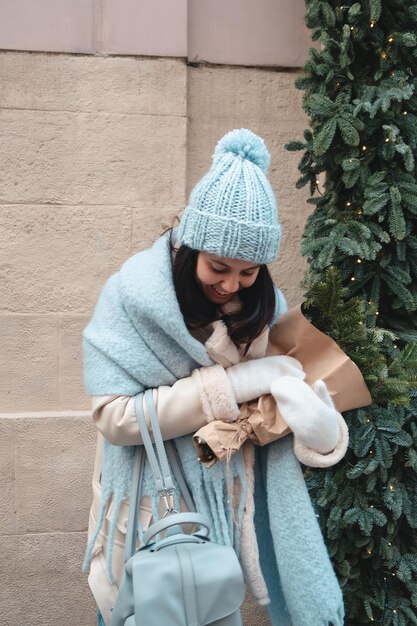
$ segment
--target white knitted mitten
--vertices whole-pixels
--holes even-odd
[[[332,400],[325,384],[322,380],[317,380],[311,387],[303,381],[291,376],[286,376],[275,379],[271,386],[271,392],[274,397],[281,414],[283,418],[298,440],[305,446],[323,454],[327,454],[335,449],[339,440],[339,422],[340,414],[335,408]]]
[[[270,393],[271,383],[283,376],[301,380],[305,379],[305,374],[300,362],[293,357],[282,355],[273,356],[250,360],[245,362],[238,363],[226,369],[226,373],[230,381],[237,403],[241,403],[258,398],[262,395]]]

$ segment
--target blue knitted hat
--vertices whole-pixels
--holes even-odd
[[[262,139],[247,129],[229,131],[218,143],[215,150],[212,167],[193,189],[178,230],[178,242],[196,250],[204,251],[223,257],[242,259],[262,264],[271,262],[276,258],[280,240],[280,230],[275,197],[266,175],[270,161],[270,156]]]

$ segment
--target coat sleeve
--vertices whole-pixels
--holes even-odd
[[[154,400],[162,435],[164,440],[179,437],[196,431],[205,424],[215,419],[230,421],[238,418],[239,410],[229,380],[221,364],[194,370],[191,376],[179,380],[171,386],[160,386],[153,390]],[[142,442],[135,414],[135,396],[92,396],[92,417],[99,431],[112,445],[136,445]]]

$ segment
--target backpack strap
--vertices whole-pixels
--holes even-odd
[[[175,477],[182,495],[189,511],[195,512],[195,506],[184,475],[173,440],[167,441],[164,445],[154,404],[152,388],[135,396],[135,412],[142,438],[143,444],[136,446],[135,458],[132,477],[132,488],[130,500],[125,549],[125,562],[135,553],[138,522],[138,510],[142,493],[142,486],[145,455],[147,455],[154,478],[157,490],[167,509],[165,515],[170,515],[175,513],[173,496],[175,491],[173,476]],[[153,445],[144,413],[144,403],[145,401],[154,440]],[[198,519],[188,521],[192,523],[203,524]],[[168,460],[167,453],[172,467],[173,475]]]
[[[143,545],[148,544],[153,537],[162,531],[174,526],[185,524],[201,525],[202,530],[198,532],[198,536],[207,537],[210,531],[207,517],[201,514],[194,512],[184,512],[171,515],[159,520],[150,526],[143,536]]]

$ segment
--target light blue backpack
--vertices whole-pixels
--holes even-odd
[[[152,397],[152,390],[147,390],[144,395],[155,444],[155,450],[150,437],[144,415],[141,395],[136,397],[135,408],[144,446],[137,446],[126,538],[125,565],[119,593],[112,614],[110,626],[242,626],[240,607],[244,598],[244,584],[242,571],[233,547],[216,544],[209,540],[209,524],[206,517],[195,512],[193,501],[187,486],[172,442],[166,442],[166,450],[162,438]],[[145,448],[155,480],[157,489],[167,508],[164,518],[152,524],[144,534],[141,547],[136,552],[137,520],[138,505],[140,498],[145,452]],[[174,510],[173,501],[174,486],[167,457],[167,450],[173,471],[189,510],[194,512],[178,513]],[[183,533],[182,524],[197,526],[197,530],[191,534]],[[163,531],[167,531],[162,539],[156,537]]]

